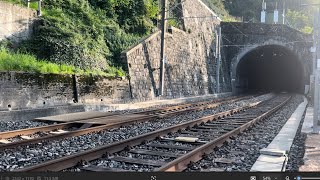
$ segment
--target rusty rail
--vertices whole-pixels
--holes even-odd
[[[225,100],[220,101],[213,104],[209,104],[214,101],[196,103],[193,108],[186,108],[194,104],[186,104],[179,106],[161,108],[157,110],[153,110],[145,112],[141,112],[141,114],[149,114],[149,117],[134,118],[128,121],[123,122],[117,122],[99,126],[82,129],[72,131],[53,135],[49,135],[42,137],[32,139],[24,140],[13,142],[6,144],[0,144],[0,150],[18,147],[18,146],[27,145],[44,141],[50,141],[70,137],[78,136],[95,132],[106,130],[113,128],[118,128],[122,126],[129,125],[134,123],[147,121],[158,117],[161,118],[173,115],[175,115],[187,112],[195,111],[199,111],[205,109],[214,108],[226,103],[230,103],[242,100],[252,96],[243,96],[245,97],[228,98]],[[68,123],[64,123],[56,125],[45,126],[27,129],[18,130],[5,132],[0,133],[0,139],[10,138],[15,137],[21,135],[28,135],[33,134],[39,132],[47,132],[53,130],[73,127],[85,120],[78,121],[80,122],[75,121]],[[166,113],[152,115],[151,111],[152,113],[156,112],[156,111],[160,112],[169,111]],[[95,119],[100,119],[104,117],[100,117],[98,118],[92,118]],[[111,116],[107,116],[106,119]],[[172,111],[176,109],[176,111]]]
[[[102,157],[107,154],[111,154],[120,151],[129,146],[133,146],[138,145],[146,141],[152,140],[160,136],[165,135],[169,133],[176,132],[182,129],[210,121],[215,120],[238,113],[245,110],[256,106],[262,102],[256,102],[258,103],[253,103],[243,107],[230,110],[201,118],[187,122],[173,126],[155,131],[138,136],[130,138],[129,139],[102,146],[101,147],[86,151],[67,156],[32,166],[20,169],[15,170],[14,172],[24,172],[47,171],[59,171],[76,166],[79,162],[88,161],[94,160]]]
[[[214,151],[214,147],[216,147],[222,144],[228,140],[231,137],[235,136],[240,133],[247,129],[258,122],[259,121],[269,116],[284,106],[291,98],[291,95],[290,97],[280,104],[269,111],[263,114],[243,125],[229,132],[210,142],[203,145],[184,155],[165,165],[156,170],[159,171],[165,171],[172,172],[182,171],[187,168],[191,161],[192,162],[196,162],[202,159],[203,154],[208,154]]]

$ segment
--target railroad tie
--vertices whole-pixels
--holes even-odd
[[[165,164],[167,163],[160,161],[158,161],[150,160],[134,158],[125,157],[119,156],[115,156],[117,157],[110,158],[110,160],[121,162],[123,162],[133,164],[147,165],[160,167],[164,165]]]

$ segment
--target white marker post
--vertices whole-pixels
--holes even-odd
[[[266,21],[266,2],[263,1],[265,0],[263,0],[262,4],[261,19],[261,23],[265,23]]]
[[[278,10],[275,10],[274,13],[274,24],[277,24],[279,20],[279,14]]]

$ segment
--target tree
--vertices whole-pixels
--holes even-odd
[[[287,24],[291,27],[308,34],[312,33],[312,21],[310,17],[302,12],[298,11],[292,10],[289,9],[286,14]]]
[[[260,19],[260,15],[262,0],[240,0],[242,1],[236,0],[224,0],[224,4],[226,8],[230,15],[243,18],[244,21],[257,21]]]

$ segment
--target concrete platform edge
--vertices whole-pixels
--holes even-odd
[[[80,112],[84,112],[85,110],[84,106],[80,104],[78,105],[70,105],[51,107],[46,108],[28,109],[23,110],[5,111],[1,111],[0,114],[0,121],[4,122],[11,121],[21,121],[32,120],[36,118],[47,116],[51,116],[55,115],[71,113]]]
[[[252,172],[284,172],[288,159],[288,155],[290,151],[292,144],[305,111],[308,103],[307,99],[304,96],[304,101],[300,104],[274,139],[268,146],[267,148],[262,149],[261,154],[250,170]],[[279,153],[274,152],[286,152],[285,154]]]

